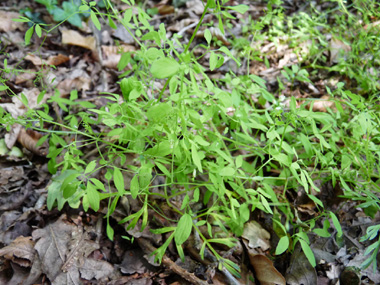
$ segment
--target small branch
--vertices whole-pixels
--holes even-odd
[[[162,264],[167,268],[192,284],[199,285],[208,285],[207,281],[202,280],[197,277],[192,273],[191,273],[179,266],[175,263],[168,257],[165,254],[162,259]],[[141,248],[145,251],[150,254],[156,250],[156,248],[146,239],[142,238],[138,238],[137,240]]]

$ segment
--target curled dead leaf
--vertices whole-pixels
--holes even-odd
[[[4,257],[5,259],[10,260],[17,264],[21,266],[26,267],[30,266],[33,262],[35,256],[34,243],[31,237],[27,237],[19,236],[9,245],[1,249],[0,250],[0,256]]]
[[[285,285],[286,281],[282,274],[273,266],[273,262],[268,258],[264,255],[259,254],[255,255],[253,254],[249,254],[249,256],[250,262],[254,269],[256,277],[260,282],[261,285],[276,285],[274,284]]]
[[[46,156],[48,153],[49,146],[47,141],[45,141],[42,145],[38,146],[37,147],[37,143],[39,140],[43,135],[33,130],[29,129],[25,130],[23,127],[20,131],[17,139],[20,144],[28,150],[35,154],[39,155],[40,156]]]

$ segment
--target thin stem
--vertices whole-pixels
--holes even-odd
[[[184,51],[184,53],[188,53],[186,52],[188,51],[190,46],[202,23],[203,19],[205,16],[207,12],[209,5],[209,1],[207,1],[207,3],[205,7],[202,15],[198,23],[198,24],[195,29],[189,42]]]

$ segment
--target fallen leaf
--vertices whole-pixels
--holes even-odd
[[[0,250],[0,256],[2,256],[6,259],[10,260],[17,264],[21,266],[26,267],[30,266],[33,262],[35,256],[34,243],[31,237],[26,237],[20,236],[15,239],[11,244],[1,249]]]
[[[264,255],[258,254],[257,255],[249,254],[250,263],[251,263],[255,271],[255,275],[258,280],[259,280],[261,285],[274,285],[276,284],[283,285],[287,284],[285,279],[280,272],[278,272],[276,268],[273,266],[273,262],[268,258]],[[303,283],[298,283],[301,284]]]
[[[287,284],[292,285],[297,285],[301,284],[308,285],[313,285],[317,284],[317,274],[314,267],[310,264],[307,258],[303,252],[300,245],[298,243],[291,257],[290,264],[288,268],[287,267],[286,278]]]
[[[66,44],[71,45],[78,46],[94,51],[96,50],[96,41],[94,37],[92,36],[86,36],[88,37],[83,36],[78,32],[77,31],[64,29],[61,33],[62,33],[62,44]]]
[[[36,77],[36,71],[34,70],[24,70],[23,72],[16,75],[15,82],[17,84],[21,84],[25,82],[34,80]]]
[[[137,50],[134,46],[130,45],[121,45],[119,46],[102,46],[103,60],[103,64],[105,67],[117,70],[117,66],[123,53]]]
[[[313,107],[313,111],[316,112],[326,112],[327,110],[327,108],[329,108],[335,111],[336,110],[335,103],[335,102],[331,100],[331,99],[328,95],[324,95],[319,99],[314,101]]]
[[[340,59],[344,58],[347,53],[351,51],[351,46],[350,46],[346,44],[342,41],[335,38],[332,38],[330,41],[329,45],[330,53],[330,64],[334,63],[338,63],[339,59]]]
[[[16,12],[9,12],[0,10],[0,31],[3,32],[9,32],[14,31],[17,29],[22,31],[24,30],[24,26],[25,24],[21,22],[16,22],[11,19],[14,19],[19,18],[20,14]]]
[[[270,239],[270,235],[266,230],[262,228],[260,224],[255,221],[252,221],[245,224],[244,229],[242,236],[244,238],[248,240],[249,242],[248,246],[251,248],[260,248],[264,251],[268,250],[270,248],[270,244],[269,239]]]
[[[64,213],[58,220],[42,229],[38,229],[33,232],[33,238],[36,242],[35,248],[37,252],[42,265],[43,271],[49,279],[52,284],[82,284],[80,278],[89,280],[95,278],[101,279],[112,274],[114,269],[112,265],[105,261],[92,259],[87,257],[94,251],[99,248],[99,244],[89,239],[87,232],[83,232],[83,228],[67,221],[66,215]],[[68,279],[71,282],[67,283]]]
[[[159,14],[162,15],[166,15],[174,13],[175,9],[174,6],[170,5],[159,5],[161,6],[157,6]]]
[[[20,131],[17,139],[20,144],[28,150],[35,154],[36,154],[40,156],[46,156],[48,153],[49,146],[48,141],[46,141],[41,145],[37,146],[37,143],[39,140],[43,135],[42,134],[30,129],[25,130],[23,127]]]

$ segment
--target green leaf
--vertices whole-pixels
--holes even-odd
[[[201,173],[203,172],[202,167],[201,161],[198,153],[197,148],[195,144],[195,143],[192,142],[191,145],[191,152],[193,161],[195,165]]]
[[[343,234],[341,226],[338,219],[334,213],[330,211],[330,213],[329,213],[333,223],[337,231],[337,236],[338,238],[342,236]]]
[[[130,183],[130,189],[132,198],[135,199],[137,198],[139,191],[139,186],[138,175],[135,175],[132,179]]]
[[[132,14],[133,14],[132,8],[130,8],[126,10],[124,14],[123,21],[123,22],[125,25],[129,23],[132,18]]]
[[[331,236],[329,232],[327,230],[318,228],[316,229],[314,229],[313,232],[319,236],[321,237],[325,237],[326,238]]]
[[[100,200],[99,193],[92,184],[93,183],[87,183],[87,190],[86,188],[87,193],[88,201],[91,207],[94,211],[98,211],[100,206]]]
[[[174,238],[177,245],[182,245],[189,237],[191,233],[192,229],[192,218],[189,214],[185,213],[180,219],[178,223],[177,227],[174,234]]]
[[[235,61],[238,66],[242,65],[241,64],[240,61],[235,58],[227,47],[223,46],[220,48],[218,49],[223,52],[228,56]]]
[[[212,71],[215,69],[218,62],[218,55],[216,53],[212,52],[210,54],[209,64],[211,72]]]
[[[163,157],[168,155],[172,153],[173,151],[173,147],[172,149],[170,142],[167,140],[165,140],[157,144],[152,148],[144,152],[144,155],[149,154],[147,155],[157,156],[161,156]]]
[[[34,26],[33,26],[27,30],[25,34],[25,45],[29,45],[30,41],[34,31]]]
[[[140,187],[142,190],[146,189],[150,185],[152,178],[152,167],[149,165],[144,165],[140,168],[139,173],[139,183]]]
[[[105,188],[103,183],[99,180],[95,178],[91,178],[90,180],[97,188],[98,189],[99,189],[105,192]]]
[[[184,252],[182,246],[183,245],[180,245],[176,244],[177,251],[180,258],[182,262],[185,262],[185,257]]]
[[[61,190],[63,191],[63,197],[66,199],[72,196],[75,192],[77,187],[76,183],[72,183],[75,179],[77,182],[76,178],[81,175],[77,172],[74,173],[65,178],[61,186]]]
[[[289,237],[285,235],[286,236],[281,237],[276,248],[275,254],[278,255],[280,255],[286,251],[289,247]]]
[[[124,180],[123,176],[119,168],[115,167],[114,168],[114,172],[113,177],[115,186],[121,196],[122,195],[125,193]]]
[[[316,262],[315,257],[310,247],[307,243],[307,242],[301,239],[299,239],[299,241],[301,245],[303,251],[311,265],[314,267],[316,266]]]
[[[204,36],[208,44],[209,45],[210,45],[212,37],[212,35],[209,29],[206,29],[204,32]]]
[[[177,228],[173,227],[163,227],[165,228],[155,229],[150,229],[151,232],[155,234],[161,234],[173,231]]]
[[[30,19],[29,19],[25,17],[21,16],[18,18],[12,19],[12,21],[19,22],[30,22]]]
[[[290,167],[291,163],[291,161],[288,156],[283,153],[281,153],[272,155],[274,158],[274,159],[288,167]]]
[[[109,26],[113,29],[117,29],[117,26],[114,22],[110,16],[111,15],[107,15],[108,21]]]
[[[220,175],[223,176],[233,176],[235,173],[235,169],[232,167],[227,166],[227,167],[222,168],[220,171]]]
[[[114,235],[114,231],[113,229],[108,222],[107,220],[107,224],[106,231],[107,235],[110,240],[113,241]]]
[[[50,121],[54,121],[54,119],[50,116],[44,112],[40,110],[37,110],[37,114],[43,118],[44,119]]]
[[[123,70],[129,63],[131,59],[131,53],[129,52],[125,52],[127,53],[123,53],[121,57],[117,66],[118,70],[119,71]],[[123,78],[122,81],[123,83],[123,80],[126,80],[126,78]]]
[[[0,85],[0,91],[3,91],[8,89],[8,86],[2,85]]]
[[[164,244],[155,251],[152,253],[156,256],[155,257],[154,261],[156,262],[158,261],[160,263],[164,255],[167,248],[171,242],[174,236],[174,233],[172,233],[167,239]]]
[[[93,23],[96,28],[100,31],[101,29],[101,25],[94,11],[91,10],[90,16]]]
[[[35,27],[35,31],[38,37],[40,38],[42,34],[42,32],[41,28],[39,24],[38,23]]]
[[[247,11],[249,10],[249,6],[245,5],[239,5],[235,6],[226,6],[226,8],[233,10],[241,14],[243,14]]]
[[[243,159],[242,155],[240,155],[236,157],[235,162],[237,168],[238,168],[242,167],[243,163]]]
[[[162,173],[168,177],[171,177],[171,174],[165,166],[157,161],[155,163],[158,168]]]
[[[205,140],[204,139],[204,138],[198,135],[197,134],[194,138],[194,141],[198,143],[199,145],[204,146],[208,146],[211,144]]]
[[[157,45],[158,46],[162,45],[161,44],[161,39],[159,33],[156,31],[151,31],[147,33],[142,36],[141,40],[153,40]]]
[[[96,161],[94,160],[92,161],[87,165],[85,170],[84,173],[86,174],[91,172],[95,169],[96,165]]]
[[[156,60],[152,65],[150,71],[155,78],[161,79],[173,76],[174,75],[178,72],[180,66],[178,62],[175,60],[171,58],[163,58]]]

